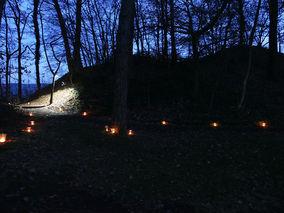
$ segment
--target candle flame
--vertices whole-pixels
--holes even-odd
[[[260,121],[259,123],[258,121],[258,126],[263,127],[261,128],[265,128],[269,125],[264,121]]]
[[[129,136],[134,135],[134,134],[133,130],[129,130],[128,133]]]
[[[110,128],[110,133],[113,134],[117,134],[118,132],[118,128],[114,127],[112,128]]]
[[[31,126],[34,126],[35,125],[35,121],[30,121]]]
[[[160,122],[163,124],[161,125],[168,125],[168,123],[169,122],[165,121]]]
[[[0,133],[0,143],[5,143],[6,141],[7,134],[2,133],[1,135]]]
[[[29,115],[31,118],[33,115],[33,113],[30,112]]]
[[[213,127],[219,127],[219,123],[215,122],[212,122],[211,125]]]
[[[31,127],[27,127],[26,130],[26,132],[31,133],[32,132],[32,128]]]
[[[109,132],[109,126],[107,125],[105,125],[105,131],[108,132]]]
[[[87,116],[87,112],[83,112],[82,114],[83,116]]]

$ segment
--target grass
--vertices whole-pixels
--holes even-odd
[[[263,129],[252,126],[245,127],[225,125],[217,129],[201,124],[193,127],[189,125],[170,125],[166,127],[162,126],[158,123],[150,124],[142,124],[138,122],[132,122],[136,135],[132,137],[123,137],[107,135],[102,132],[106,122],[94,116],[84,118],[77,116],[69,117],[37,118],[38,125],[34,134],[28,135],[21,134],[15,142],[0,147],[1,172],[0,176],[1,186],[0,190],[1,194],[0,205],[4,212],[16,211],[20,209],[46,212],[112,212],[114,208],[118,212],[125,212],[130,209],[136,212],[156,211],[163,212],[281,212],[283,205],[281,201],[283,184],[283,153],[284,149],[283,134],[278,128]]]

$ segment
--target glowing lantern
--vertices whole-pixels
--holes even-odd
[[[128,133],[129,136],[135,135],[134,134],[133,130],[129,130]]]
[[[219,127],[220,125],[220,124],[216,122],[212,122],[210,125],[215,128]]]
[[[31,127],[27,127],[26,130],[27,133],[31,133],[32,132],[32,128]]]
[[[87,116],[87,112],[83,112],[82,114],[83,116]]]
[[[110,130],[108,125],[105,125],[105,131],[107,132],[111,131]]]
[[[30,121],[30,125],[33,126],[35,125],[35,121]]]
[[[263,127],[261,128],[265,128],[269,125],[264,121],[260,121],[259,123],[258,121],[258,126]]]
[[[33,115],[32,111],[31,113],[30,111],[29,116],[32,117]]]
[[[166,126],[167,124],[168,126],[168,122],[166,121],[162,121],[162,123],[161,121],[162,125]]]
[[[118,128],[112,127],[114,128],[110,128],[110,133],[113,134],[113,135],[118,133]]]
[[[0,136],[0,143],[5,143],[6,141],[7,134],[3,133],[1,133]]]

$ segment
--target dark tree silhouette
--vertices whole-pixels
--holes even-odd
[[[4,10],[5,4],[6,3],[6,0],[0,0],[0,26],[1,26],[1,20],[2,20],[3,9]],[[1,27],[0,28],[1,28]]]
[[[38,14],[39,0],[34,0],[33,18],[34,30],[36,42],[35,57],[36,76],[36,81],[38,90],[40,90],[41,87],[40,78],[39,64],[40,60],[40,37],[38,21]]]
[[[82,63],[80,54],[81,42],[81,23],[82,19],[81,14],[82,6],[82,2],[81,0],[77,0],[76,3],[76,23],[75,36],[75,40],[73,46],[73,56],[71,53],[71,49],[69,43],[66,25],[61,9],[59,5],[58,0],[53,0],[54,5],[57,15],[58,20],[60,25],[61,33],[63,38],[66,55],[68,67],[69,71],[71,75],[71,77],[73,73],[78,72],[80,71],[82,67]],[[72,81],[72,76],[71,79]]]
[[[278,15],[278,0],[269,0],[269,18],[270,22],[269,27],[269,59],[267,71],[267,76],[270,80],[274,79],[275,71],[275,59],[277,52],[277,35]]]
[[[115,59],[115,82],[114,91],[113,114],[113,121],[114,125],[118,127],[119,131],[122,135],[126,134],[127,126],[127,96],[128,88],[127,75],[130,65],[130,58],[132,54],[133,42],[134,15],[135,11],[135,7],[134,0],[121,0],[121,9],[119,17],[119,22],[117,38],[117,43]]]

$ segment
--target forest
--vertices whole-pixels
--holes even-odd
[[[221,212],[281,213],[283,209],[284,163],[284,130],[284,0],[0,0],[0,191],[0,212]]]

